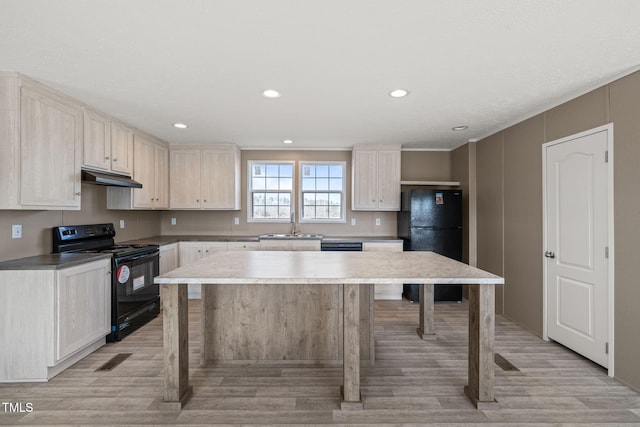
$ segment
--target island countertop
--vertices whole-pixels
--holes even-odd
[[[504,284],[503,278],[432,252],[356,252],[268,251],[229,252],[221,251],[212,254],[194,263],[179,268],[155,278],[155,283],[160,284],[200,283],[205,284],[394,284],[412,283],[435,284]]]

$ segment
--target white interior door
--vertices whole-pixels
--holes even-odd
[[[608,149],[613,127],[609,125],[543,145],[545,168],[545,258],[546,320],[547,336],[584,356],[605,367],[609,365],[609,347],[610,321],[609,256],[610,199]]]

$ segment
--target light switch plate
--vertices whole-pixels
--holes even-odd
[[[381,225],[381,221],[380,218],[376,218],[375,220],[375,224],[376,226],[380,226]]]
[[[19,225],[12,225],[12,237],[13,239],[17,239],[22,238],[22,225],[18,224]]]
[[[351,218],[351,225],[354,226],[356,225],[356,218]]]
[[[234,223],[235,225],[239,225],[239,217],[234,217]]]
[[[125,227],[125,220],[120,219],[122,220],[119,221],[119,225],[120,229],[124,229]]]
[[[177,223],[177,219],[174,217],[172,217],[170,221],[171,225],[176,225]]]

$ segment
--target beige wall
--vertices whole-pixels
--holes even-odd
[[[542,276],[543,249],[542,242],[542,144],[611,122],[614,124],[615,298],[615,376],[635,388],[640,390],[640,341],[635,339],[640,321],[640,288],[637,277],[637,257],[640,247],[640,199],[637,195],[637,184],[640,180],[640,115],[640,73],[635,73],[520,123],[485,139],[477,143],[477,187],[478,266],[504,275],[503,314],[541,336],[543,319]]]
[[[50,253],[52,248],[51,227],[63,225],[69,225],[111,222],[116,223],[116,241],[122,241],[157,235],[160,230],[160,212],[134,211],[110,211],[106,209],[106,187],[88,184],[82,184],[82,207],[80,211],[12,211],[0,210],[0,229],[2,233],[0,237],[0,261],[5,260]],[[19,239],[11,239],[11,228],[12,224],[21,224],[23,228],[23,237]],[[118,226],[121,219],[125,220],[125,228],[119,230]]]

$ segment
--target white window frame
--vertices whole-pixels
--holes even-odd
[[[299,223],[346,223],[346,186],[347,176],[346,161],[300,161],[298,171],[299,176],[297,181],[299,188],[298,192],[299,196],[298,209],[298,214],[296,218]],[[341,214],[339,219],[321,219],[317,218],[311,219],[305,219],[303,213],[304,206],[303,187],[303,169],[305,165],[340,165],[342,168],[342,181],[341,198],[342,202],[341,207]],[[329,191],[323,191],[322,192],[332,193]]]
[[[289,223],[291,218],[270,219],[266,218],[253,218],[253,195],[254,191],[252,185],[253,184],[252,177],[253,166],[259,164],[273,165],[277,164],[279,165],[284,164],[291,165],[292,169],[292,187],[290,191],[291,196],[290,199],[290,211],[294,212],[295,200],[296,170],[294,161],[255,160],[249,160],[247,164],[247,222],[258,223]],[[263,192],[266,190],[255,190],[255,192]],[[280,192],[288,191],[289,190],[279,191]]]

